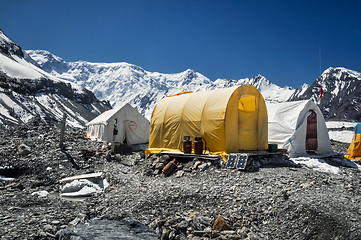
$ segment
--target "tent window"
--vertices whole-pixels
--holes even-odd
[[[239,99],[238,109],[242,111],[249,112],[257,111],[256,110],[256,100],[255,96],[251,95],[244,95],[246,96],[241,96],[240,101]]]

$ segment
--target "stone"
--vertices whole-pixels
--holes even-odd
[[[195,171],[198,167],[198,166],[202,164],[202,162],[198,160],[193,164],[193,168]]]
[[[218,231],[231,230],[230,226],[227,224],[223,217],[219,216],[218,216],[214,222],[212,229],[216,231]]]
[[[163,227],[162,230],[161,236],[161,240],[165,240],[169,239],[170,230]]]
[[[203,163],[199,165],[198,168],[201,172],[202,171],[206,170],[209,166],[207,163]]]
[[[184,171],[182,170],[180,170],[176,172],[175,177],[179,178],[183,176],[184,175]]]
[[[188,222],[185,220],[182,221],[176,225],[177,228],[181,230],[187,229],[188,225]]]
[[[226,230],[219,232],[224,235],[232,235],[236,234],[236,231],[230,230]]]
[[[56,220],[54,220],[50,223],[54,225],[59,225],[60,223],[60,221]]]
[[[247,235],[249,240],[256,240],[260,239],[258,235],[254,232],[250,231]]]
[[[145,176],[149,176],[153,175],[153,172],[155,172],[151,169],[146,169],[144,173]]]
[[[30,147],[23,143],[18,146],[18,151],[19,155],[25,156],[31,153],[31,151]]]
[[[196,230],[194,231],[193,232],[194,237],[195,236],[199,236],[200,237],[207,233],[208,232]]]
[[[120,221],[104,220],[96,220],[86,225],[79,225],[74,227],[70,227],[59,231],[56,236],[58,239],[67,240],[80,239],[95,240],[118,239],[124,239],[147,240],[154,240],[158,239],[154,231],[144,225],[138,221],[131,219],[127,218]]]
[[[169,155],[162,155],[159,157],[159,161],[163,163],[164,164],[168,163],[170,160],[171,160]]]
[[[53,228],[53,226],[49,224],[47,224],[43,226],[43,230],[46,231],[52,230]]]
[[[212,220],[212,219],[208,217],[202,216],[196,216],[195,221],[197,221],[201,226],[202,227],[204,228],[213,225],[211,224]]]
[[[162,170],[164,167],[165,166],[164,163],[160,162],[156,163],[153,163],[153,169],[157,169]]]

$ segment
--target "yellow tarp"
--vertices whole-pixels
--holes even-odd
[[[356,132],[353,138],[352,142],[351,142],[346,154],[345,157],[351,160],[354,159],[360,159],[361,157],[361,134],[357,133]]]
[[[254,87],[249,85],[242,85],[244,86],[178,95],[165,98],[159,101],[152,113],[150,130],[149,147],[145,154],[155,154],[169,150],[181,152],[183,147],[183,136],[191,136],[192,142],[194,142],[194,137],[199,136],[204,138],[210,153],[219,155],[224,157],[233,152],[259,150],[266,150],[268,146],[268,123],[266,106],[263,98],[259,91]]]

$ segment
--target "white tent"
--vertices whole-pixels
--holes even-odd
[[[112,142],[113,138],[113,132],[116,119],[116,127],[117,133],[115,136],[115,142],[121,143],[125,143],[129,145],[136,144],[147,143],[149,140],[149,134],[150,124],[148,120],[129,104],[125,104],[124,106],[116,108],[106,111],[91,121],[87,125],[87,136],[91,138],[106,142]]]
[[[268,142],[272,144],[277,144],[279,149],[286,149],[291,157],[306,156],[316,154],[327,154],[333,152],[324,118],[318,106],[311,100],[303,100],[299,101],[295,101],[273,104],[267,104],[268,118]]]

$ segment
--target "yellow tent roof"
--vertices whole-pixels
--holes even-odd
[[[193,142],[195,136],[202,136],[206,141],[210,153],[217,154],[224,156],[232,152],[259,150],[266,150],[268,146],[268,130],[267,109],[263,98],[259,91],[254,87],[250,85],[243,85],[243,86],[193,93],[183,94],[165,98],[159,101],[152,113],[150,131],[149,148],[145,153],[159,153],[163,151],[182,151],[182,145],[184,136],[190,136]]]

